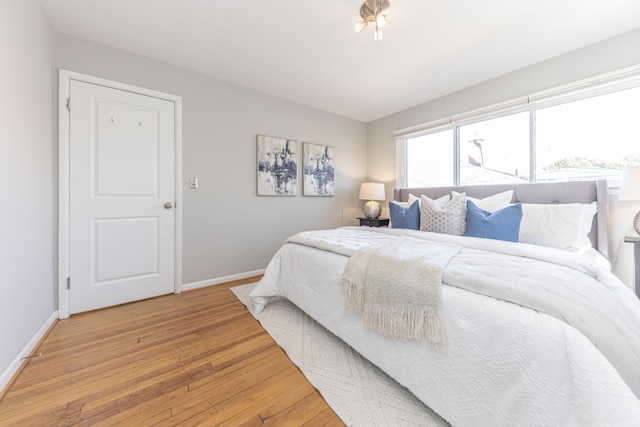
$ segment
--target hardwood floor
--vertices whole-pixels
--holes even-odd
[[[28,361],[0,402],[0,426],[141,426],[145,425],[170,426],[256,426],[261,425],[284,426],[330,426],[343,424],[314,388],[228,288],[252,282],[255,278],[132,303],[73,316],[66,320],[58,321],[36,351],[42,355]]]

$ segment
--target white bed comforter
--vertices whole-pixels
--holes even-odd
[[[258,311],[275,295],[287,298],[407,388],[454,426],[551,425],[566,426],[577,425],[640,426],[640,402],[634,393],[638,394],[640,369],[636,363],[640,328],[640,303],[633,293],[607,271],[570,253],[522,244],[411,231],[346,227],[341,229],[301,233],[289,239],[273,258],[263,278],[251,293]],[[445,268],[442,287],[443,311],[448,343],[444,351],[436,351],[427,342],[395,340],[368,330],[360,319],[345,312],[340,278],[349,256],[358,249],[396,239],[401,235],[461,245],[463,249]],[[614,326],[610,336],[599,329],[610,320]],[[574,327],[561,320],[565,315],[573,318]],[[600,319],[593,325],[592,317],[595,312]],[[519,305],[532,304],[536,310]],[[557,305],[570,307],[567,312]]]

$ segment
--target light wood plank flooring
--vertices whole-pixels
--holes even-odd
[[[253,278],[245,280],[147,300],[72,316],[66,320],[58,321],[36,351],[43,354],[29,361],[10,386],[0,402],[0,426],[190,426],[203,425],[256,426],[261,425],[284,426],[339,426],[344,425],[318,393],[228,288],[257,280]]]

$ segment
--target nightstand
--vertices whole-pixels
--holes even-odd
[[[634,234],[627,234],[624,239],[625,242],[634,244],[634,291],[640,299],[640,235]]]
[[[379,227],[388,227],[390,219],[386,218],[381,218],[371,219],[364,217],[358,217],[360,225],[360,226]]]

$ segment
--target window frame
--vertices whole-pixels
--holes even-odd
[[[618,91],[640,87],[640,65],[639,65],[596,76],[495,104],[395,131],[393,135],[396,146],[396,187],[407,188],[407,140],[413,138],[448,130],[453,130],[454,145],[454,186],[460,185],[460,127],[466,125],[522,112],[529,111],[529,182],[536,182],[536,109],[540,109],[578,101],[589,98],[612,93]]]

